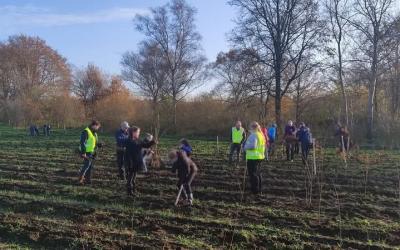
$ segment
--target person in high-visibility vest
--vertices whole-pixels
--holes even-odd
[[[102,144],[98,142],[97,132],[101,126],[99,122],[95,120],[93,120],[90,125],[83,130],[80,137],[80,152],[83,159],[83,165],[80,171],[79,176],[79,183],[83,185],[84,184],[91,184],[91,178],[92,170],[94,166],[94,161],[96,154],[96,148],[102,146]]]
[[[233,154],[236,152],[237,161],[239,161],[242,144],[245,140],[246,138],[246,134],[244,129],[242,126],[241,121],[237,121],[234,127],[231,128],[231,142],[229,158],[229,163],[231,164],[232,162]]]
[[[266,141],[264,136],[262,133],[260,126],[257,122],[252,122],[250,126],[250,134],[244,146],[244,149],[246,153],[246,157],[247,167],[249,178],[251,186],[251,190],[253,194],[260,194],[262,190],[262,178],[261,174],[260,167],[261,162],[265,159],[265,149]]]

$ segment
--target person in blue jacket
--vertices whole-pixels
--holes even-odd
[[[268,129],[268,139],[269,137],[268,146],[268,155],[272,155],[272,154],[276,139],[276,127],[277,127],[275,123],[273,123]]]
[[[302,155],[303,164],[306,164],[307,158],[308,160],[308,155],[310,150],[310,146],[312,142],[312,136],[310,130],[305,124],[306,123],[302,122],[298,131],[297,132],[297,136],[301,145],[301,149]]]
[[[129,136],[128,137],[128,132],[129,126],[128,122],[125,121],[121,123],[120,128],[116,133],[115,135],[116,143],[116,157],[117,165],[119,173],[119,177],[121,180],[125,180],[126,176],[126,172],[124,166],[124,157],[126,144]]]

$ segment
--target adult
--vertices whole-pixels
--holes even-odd
[[[246,155],[247,168],[250,182],[251,186],[251,190],[253,194],[260,194],[262,190],[262,178],[260,170],[260,166],[261,162],[265,159],[265,138],[261,131],[260,125],[256,122],[252,122],[250,125],[250,135],[246,141],[244,148]]]
[[[349,132],[346,126],[340,126],[338,130],[337,130],[335,135],[338,137],[339,141],[339,145],[340,149],[339,150],[340,152],[345,153],[349,150],[350,145],[349,138]]]
[[[128,131],[128,140],[126,144],[125,159],[125,164],[126,164],[125,168],[127,172],[127,194],[130,196],[134,196],[136,190],[135,186],[137,173],[144,168],[142,148],[149,148],[156,143],[152,137],[142,141],[140,138],[140,127],[131,127]]]
[[[126,172],[124,166],[124,157],[126,144],[128,140],[128,132],[129,126],[128,122],[124,121],[120,124],[120,130],[119,128],[115,135],[116,143],[116,158],[119,176],[120,180],[125,180],[126,176]]]
[[[270,157],[273,153],[273,151],[275,144],[277,132],[276,127],[277,127],[275,123],[273,123],[268,129],[268,140],[269,138],[268,145],[268,154]]]
[[[231,142],[229,158],[229,163],[232,164],[233,156],[233,155],[236,151],[236,160],[239,161],[242,145],[246,138],[246,135],[245,130],[242,126],[242,125],[241,121],[237,121],[234,127],[231,128]]]
[[[98,142],[98,138],[97,133],[101,125],[98,121],[94,120],[82,131],[80,138],[80,148],[81,156],[83,159],[83,165],[80,171],[79,176],[79,183],[83,185],[84,184],[91,184],[92,169],[94,168],[94,160],[96,156],[96,149],[102,146],[102,144]]]
[[[302,157],[303,164],[306,164],[308,157],[309,152],[310,150],[310,146],[312,142],[312,136],[310,130],[305,124],[303,121],[301,124],[300,122],[300,127],[298,131],[297,132],[297,136],[301,145],[301,149]]]
[[[268,133],[268,129],[266,125],[264,123],[262,127],[261,126],[261,131],[265,139],[265,157],[268,162],[269,159],[268,148],[269,140]]]
[[[284,138],[283,139],[286,145],[286,152],[287,160],[289,161],[293,161],[294,157],[294,151],[295,143],[297,142],[296,133],[296,128],[291,120],[290,119],[285,127],[284,136]]]

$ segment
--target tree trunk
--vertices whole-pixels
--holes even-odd
[[[341,46],[340,42],[342,41],[339,41],[337,45],[338,49],[338,54],[339,68],[338,72],[339,84],[341,89],[343,105],[344,117],[346,127],[350,126],[349,125],[348,105],[348,102],[344,84],[343,77],[343,68],[342,57]]]

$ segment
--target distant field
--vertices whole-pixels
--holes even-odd
[[[138,176],[138,197],[132,199],[125,196],[125,183],[117,179],[112,135],[99,135],[109,145],[101,152],[94,171],[93,185],[84,187],[77,185],[77,173],[82,161],[73,153],[78,144],[79,131],[55,131],[50,138],[40,137],[30,138],[25,131],[0,125],[0,249],[135,249],[139,248],[154,249],[166,248],[203,249],[246,249],[250,248],[287,249],[337,249],[341,248],[368,249],[400,249],[400,155],[398,151],[359,151],[345,164],[335,153],[335,149],[322,149],[317,151],[317,172],[315,176],[301,164],[299,157],[292,164],[282,161],[280,151],[277,159],[263,165],[264,193],[262,197],[256,198],[243,189],[244,164],[237,167],[228,166],[226,158],[227,143],[220,143],[221,152],[217,153],[215,141],[193,141],[195,153],[194,158],[201,169],[194,184],[195,205],[191,208],[183,207],[175,208],[173,204],[176,194],[176,177],[167,170],[152,169],[149,174]],[[166,154],[168,148],[176,144],[176,140],[160,139],[161,154]]]

